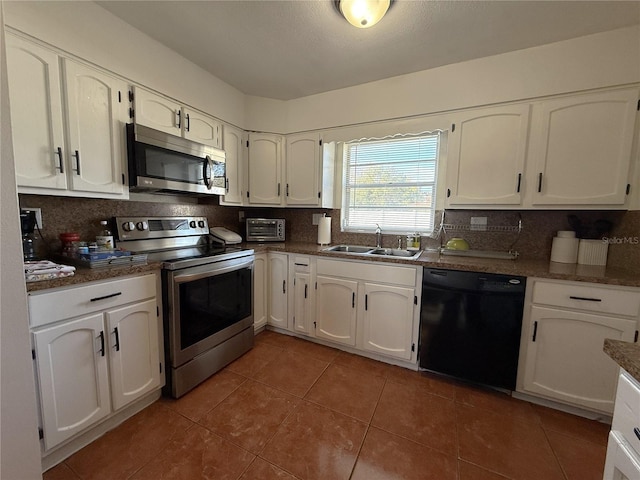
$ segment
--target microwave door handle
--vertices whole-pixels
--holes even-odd
[[[203,163],[203,180],[205,185],[209,190],[212,188],[213,184],[212,180],[211,175],[207,174],[212,171],[212,161],[209,155],[208,155],[204,158]]]

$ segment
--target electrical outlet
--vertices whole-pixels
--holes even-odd
[[[470,224],[470,230],[475,231],[486,231],[487,229],[487,217],[471,217]]]
[[[21,212],[28,211],[34,211],[36,215],[36,220],[37,226],[40,230],[41,229],[43,228],[43,224],[42,217],[41,208],[37,208],[23,207],[22,209],[21,207]]]
[[[318,225],[319,223],[320,218],[322,218],[323,214],[314,214],[316,213],[312,214],[312,225]]]
[[[239,223],[240,222],[244,221],[245,217],[245,212],[243,211],[239,211],[238,215],[239,219]]]

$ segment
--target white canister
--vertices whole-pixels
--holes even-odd
[[[557,236],[553,238],[551,254],[551,262],[568,263],[576,263],[578,254],[579,240],[575,236],[575,232],[571,231],[558,231]]]
[[[603,240],[592,240],[582,239],[579,241],[578,258],[578,263],[585,265],[594,265],[605,266],[607,262],[608,250],[608,243]]]

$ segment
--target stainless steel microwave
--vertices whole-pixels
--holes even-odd
[[[140,125],[127,124],[126,128],[130,191],[136,192],[168,192],[224,195],[226,183],[225,168],[225,152],[218,148],[201,144]]]
[[[253,242],[285,241],[285,219],[247,218],[246,223],[246,242]]]

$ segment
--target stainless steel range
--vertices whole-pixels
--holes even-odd
[[[253,347],[253,275],[254,251],[250,249],[224,247],[210,236],[206,217],[180,217],[116,217],[118,247],[138,253],[147,253],[149,261],[162,261],[162,277],[165,347],[168,368],[166,392],[177,399],[217,371]]]

